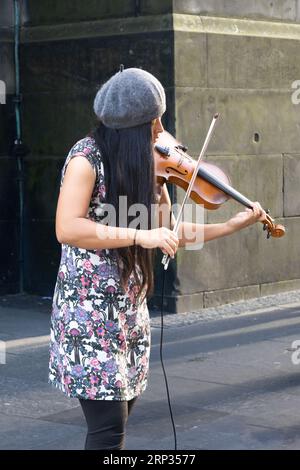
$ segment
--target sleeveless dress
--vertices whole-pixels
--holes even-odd
[[[118,263],[115,250],[101,249],[90,250],[62,244],[61,257],[53,298],[51,322],[49,374],[49,382],[70,397],[97,400],[130,400],[143,392],[147,385],[150,350],[150,326],[149,315],[146,300],[137,300],[138,287],[132,273],[125,291],[121,286],[118,271]],[[67,165],[72,158],[79,154],[85,157],[91,164],[96,175],[95,185],[86,217],[99,223],[105,196],[104,171],[102,158],[94,138],[86,137],[75,144],[70,151],[63,166],[61,180],[62,185]]]

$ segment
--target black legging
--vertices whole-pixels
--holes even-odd
[[[85,450],[94,450],[109,449],[120,450],[124,448],[125,440],[125,429],[128,417],[135,402],[136,398],[129,401],[87,400],[83,399],[79,399],[79,401],[86,419],[88,430],[85,445]]]

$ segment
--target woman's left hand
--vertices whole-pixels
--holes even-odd
[[[253,209],[246,208],[245,211],[238,213],[226,222],[230,232],[233,233],[251,225],[259,221],[264,221],[266,218],[266,213],[261,206],[259,202],[253,202]]]

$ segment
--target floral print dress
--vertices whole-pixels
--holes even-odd
[[[97,400],[130,400],[143,392],[147,384],[150,349],[150,329],[149,314],[146,301],[137,300],[138,287],[132,274],[129,279],[126,291],[121,287],[115,250],[101,249],[90,250],[62,244],[61,258],[53,298],[51,321],[49,376],[49,382],[65,393],[69,397]],[[100,154],[94,138],[86,137],[75,144],[69,152],[62,170],[61,181],[62,185],[67,165],[74,156],[80,155],[85,156],[94,169],[96,180],[87,215],[93,221],[100,222],[105,195],[104,169]]]

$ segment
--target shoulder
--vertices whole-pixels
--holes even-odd
[[[93,167],[97,174],[100,169],[102,162],[102,157],[98,146],[94,138],[90,136],[86,136],[75,143],[72,148],[71,148],[67,157],[67,161],[76,155],[81,155],[85,157],[90,163]]]
[[[67,167],[70,162],[75,157],[80,156],[84,157],[90,164],[94,171],[97,180],[102,171],[101,168],[102,168],[101,155],[97,145],[95,141],[92,137],[88,136],[77,141],[72,147],[69,152],[67,156],[62,170],[61,179],[61,184],[62,184]]]
[[[92,156],[100,158],[101,157],[99,149],[94,138],[90,136],[86,136],[75,143],[71,149],[69,153],[69,155],[73,155],[77,153],[83,153],[83,154]]]

